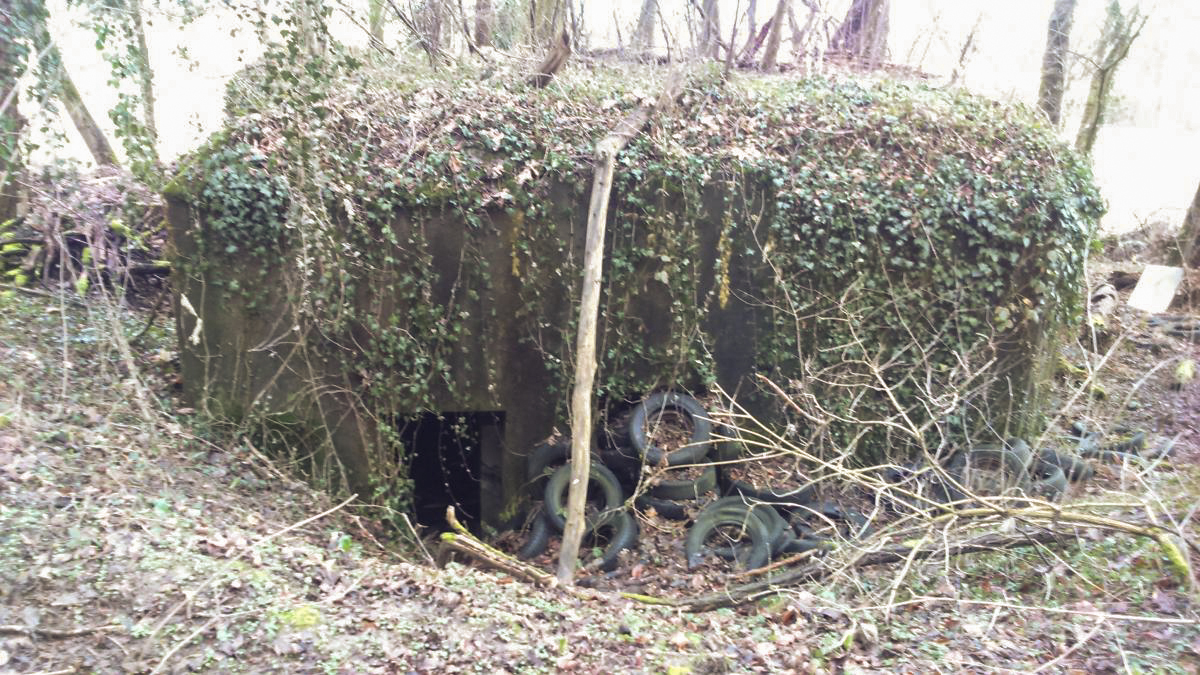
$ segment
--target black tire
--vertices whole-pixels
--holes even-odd
[[[1016,438],[1010,438],[1006,440],[1006,449],[1015,454],[1023,463],[1027,467],[1032,463],[1033,457],[1032,449],[1026,441]]]
[[[686,521],[691,518],[685,505],[680,503],[668,500],[654,498],[646,495],[643,495],[636,498],[634,503],[637,508],[643,512],[648,511],[652,508],[657,515],[665,519],[673,521]]]
[[[1094,475],[1094,469],[1088,462],[1065,453],[1061,453],[1050,449],[1043,449],[1038,456],[1042,461],[1051,463],[1059,467],[1070,482],[1080,482],[1088,480]]]
[[[1142,459],[1141,455],[1118,451],[1093,448],[1080,451],[1081,456],[1086,458],[1100,460],[1100,461],[1115,464],[1123,464],[1127,462],[1134,462]]]
[[[523,560],[528,560],[536,557],[544,553],[548,546],[551,533],[551,529],[542,509],[538,508],[534,515],[528,540],[518,553],[518,557]]]
[[[548,469],[553,469],[567,461],[570,456],[570,441],[566,440],[553,443],[542,443],[535,447],[528,456],[526,465],[527,469],[527,480],[535,484],[539,479],[549,475]]]
[[[636,519],[627,511],[622,510],[613,520],[595,529],[610,528],[612,533],[602,556],[599,568],[606,572],[614,570],[619,563],[619,555],[622,550],[635,548],[638,540],[639,530]]]
[[[1055,463],[1045,460],[1039,455],[1030,466],[1031,486],[1031,491],[1052,501],[1057,501],[1066,491],[1068,484],[1068,480],[1062,469]]]
[[[639,482],[641,478],[643,464],[641,459],[632,448],[614,448],[601,451],[600,456],[602,463],[616,474],[623,487],[632,492]]]
[[[740,442],[733,439],[735,432],[722,425],[714,425],[712,432],[712,442],[713,448],[711,454],[717,462],[733,462],[748,456],[745,446]]]
[[[966,464],[969,465],[977,461],[982,461],[990,463],[1000,468],[1004,475],[1012,476],[1013,480],[1009,483],[1009,487],[1015,487],[1027,493],[1030,491],[1031,485],[1027,468],[1031,462],[1031,457],[1027,445],[1022,441],[1015,447],[986,444],[977,445],[969,450],[966,454]]]
[[[832,543],[829,539],[822,537],[795,537],[779,552],[786,554],[796,554],[814,550],[819,550],[828,551],[833,549]]]
[[[822,539],[823,537],[815,536],[814,531],[804,520],[806,516],[827,525],[831,521],[838,521],[845,524],[846,535],[849,539],[869,533],[868,518],[859,512],[845,509],[833,502],[823,501],[798,509],[795,513],[796,517],[792,524],[793,529],[803,538],[813,538]]]
[[[966,463],[966,457],[964,453],[957,453],[941,466],[941,471],[944,475],[934,473],[930,487],[930,497],[942,504],[956,504],[955,508],[960,508],[966,504],[959,504],[968,499],[968,495],[958,486],[964,485],[964,477],[963,473]]]
[[[751,505],[753,513],[761,517],[768,526],[772,555],[780,551],[791,537],[791,530],[787,522],[773,505],[764,503]]]
[[[630,419],[629,437],[631,446],[650,464],[656,466],[664,465],[671,466],[700,463],[709,452],[711,436],[711,422],[708,418],[708,413],[696,399],[688,395],[675,392],[658,392],[645,399],[636,406]],[[649,444],[645,427],[648,420],[652,420],[655,416],[668,409],[672,409],[685,414],[691,418],[692,432],[688,445],[670,453]]]
[[[774,487],[760,488],[739,480],[731,480],[725,494],[733,496],[740,496],[746,499],[766,503],[787,510],[793,510],[798,507],[810,506],[814,502],[815,494],[815,485],[807,485],[792,489]]]
[[[714,501],[707,508],[724,508],[729,507],[744,508],[750,511],[751,515],[757,518],[766,526],[768,533],[768,540],[772,554],[781,549],[792,531],[786,519],[770,504],[754,500],[749,500],[740,496],[727,496]]]
[[[586,526],[589,531],[602,525],[622,510],[624,499],[619,480],[604,464],[591,463],[588,488],[594,484],[604,492],[604,503],[597,517],[588,520]],[[557,469],[547,482],[544,494],[544,511],[549,522],[555,530],[561,532],[565,526],[565,503],[571,475],[571,464],[567,463]]]
[[[1116,442],[1104,445],[1099,449],[1102,451],[1139,455],[1145,448],[1146,444],[1146,433],[1143,431],[1137,431],[1128,437]]]
[[[755,569],[766,564],[770,557],[771,548],[768,528],[759,517],[755,516],[750,508],[744,503],[727,503],[719,504],[715,502],[701,512],[688,532],[685,543],[688,568],[693,569],[702,561],[708,548],[705,544],[709,536],[721,526],[731,526],[739,528],[750,540],[749,546],[740,550],[737,541],[731,547],[731,556],[738,557],[741,552],[743,563],[747,569]]]
[[[714,466],[710,465],[705,468],[700,477],[694,480],[664,480],[649,489],[650,496],[660,499],[680,501],[694,500],[714,490],[717,482],[717,472]]]

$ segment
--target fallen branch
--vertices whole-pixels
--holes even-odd
[[[82,636],[94,633],[123,628],[118,624],[106,624],[96,626],[74,629],[33,628],[16,625],[0,625],[0,635],[23,635],[30,638],[53,639],[63,639]]]
[[[1088,617],[1110,621],[1142,622],[1172,625],[1200,625],[1200,619],[1110,613],[1097,610],[1086,610],[1055,607],[1026,605],[1007,602],[980,600],[963,598],[928,596],[920,596],[885,606],[867,606],[858,609],[869,612],[889,608],[936,603],[966,605],[1003,609]]]
[[[992,533],[940,547],[897,546],[871,551],[863,551],[839,567],[822,560],[812,562],[761,581],[744,584],[711,594],[675,600],[654,599],[653,604],[666,604],[688,611],[698,612],[738,605],[776,592],[784,587],[822,580],[840,571],[904,562],[909,563],[935,556],[953,556],[1002,550],[1011,550],[1066,541],[1063,532],[1044,528],[1044,524],[1061,523],[1091,526],[1153,539],[1161,546],[1176,572],[1185,580],[1191,578],[1191,570],[1186,558],[1165,529],[1144,526],[1119,520],[1047,507],[1031,507],[998,511],[990,508],[966,509],[935,518],[934,522],[951,518],[993,517],[1000,515],[1028,522],[1045,521],[1041,529],[1007,534]]]
[[[61,296],[70,304],[81,307],[86,305],[72,294],[66,292],[59,294],[33,288],[26,287],[7,284],[0,284],[0,291],[11,291],[18,292],[38,297],[59,300]]]
[[[454,531],[441,533],[441,549],[438,556],[438,564],[443,565],[449,552],[458,552],[518,579],[546,588],[561,588],[581,599],[595,599],[601,596],[597,593],[567,585],[560,585],[556,577],[534,566],[523,562],[483,542],[470,533],[457,519],[452,506],[447,507],[446,520]]]
[[[777,592],[784,587],[821,580],[830,576],[838,569],[861,568],[876,566],[909,560],[919,560],[938,555],[951,556],[973,553],[1016,549],[1054,542],[1061,538],[1057,532],[1041,531],[1008,535],[985,535],[968,541],[939,548],[916,549],[906,546],[901,546],[863,553],[840,568],[836,568],[824,561],[815,561],[762,581],[745,584],[709,594],[667,602],[672,606],[689,612],[700,612],[739,605]]]
[[[474,537],[456,518],[453,506],[448,506],[445,518],[454,531],[441,533],[441,549],[437,557],[439,566],[444,566],[448,551],[459,552],[524,581],[545,587],[554,587],[558,585],[557,579],[552,575],[516,559]]]

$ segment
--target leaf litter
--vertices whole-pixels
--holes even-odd
[[[337,500],[283,476],[255,451],[187,418],[142,419],[122,383],[128,378],[92,310],[11,294],[3,298],[0,351],[7,373],[0,381],[0,672],[581,672],[907,672],[1024,670],[1050,664],[1052,670],[1082,672],[1131,669],[1195,672],[1200,665],[1200,637],[1191,593],[1172,582],[1158,555],[1139,543],[1102,534],[1060,551],[1005,552],[916,565],[895,602],[883,607],[874,601],[895,575],[889,568],[848,573],[826,584],[788,589],[738,609],[689,614],[620,597],[618,590],[679,596],[721,586],[731,570],[714,563],[693,573],[684,572],[679,544],[684,525],[658,519],[643,528],[643,543],[602,586],[612,591],[589,602],[457,562],[436,569],[414,550],[379,547],[381,532],[365,513],[336,508]],[[1181,494],[1196,494],[1194,407],[1195,387],[1175,394],[1152,383],[1137,394],[1146,403],[1131,415],[1135,423],[1153,421],[1154,399],[1173,414],[1155,432],[1180,438],[1169,480]],[[167,330],[138,356],[164,411],[176,410],[174,374],[162,367],[173,338]],[[1145,373],[1143,349],[1134,349],[1114,369],[1113,391]],[[1082,490],[1097,499],[1130,475],[1122,467],[1105,467],[1105,480]],[[145,317],[113,309],[132,333]],[[1097,406],[1089,412],[1098,419],[1113,413]]]

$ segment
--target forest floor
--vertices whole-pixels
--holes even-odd
[[[1200,616],[1195,580],[1181,581],[1156,541],[1088,527],[1056,545],[964,555],[842,573],[738,608],[692,614],[603,592],[589,601],[456,562],[439,569],[423,549],[386,546],[367,515],[286,476],[239,436],[203,424],[174,398],[173,335],[157,328],[126,352],[122,336],[140,333],[146,315],[106,305],[9,291],[0,293],[0,673],[148,672],[511,673],[536,672],[673,673],[780,672],[1199,672]],[[1198,345],[1157,334],[1139,317],[1121,309],[1108,328],[1114,349],[1095,379],[1107,393],[1070,416],[1148,430],[1154,443],[1174,442],[1171,457],[1152,466],[1100,466],[1096,479],[1074,489],[1069,499],[1111,502],[1116,515],[1142,503],[1161,518],[1175,518],[1194,541],[1193,515],[1200,492],[1200,382],[1172,391],[1169,365],[1182,356],[1200,357]],[[679,575],[679,594],[714,583]],[[616,578],[629,580],[635,571],[626,566]],[[1115,258],[1110,267],[1135,264]]]

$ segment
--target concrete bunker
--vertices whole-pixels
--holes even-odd
[[[628,77],[609,76],[602,86],[580,80],[549,92],[493,82],[411,83],[384,97],[356,77],[336,89],[309,117],[232,107],[229,127],[195,155],[166,192],[181,312],[177,313],[186,393],[201,410],[236,418],[289,414],[307,422],[346,488],[368,499],[427,509],[458,496],[424,484],[407,489],[446,442],[436,420],[459,415],[480,437],[460,471],[479,474],[479,512],[484,523],[501,526],[520,513],[526,453],[564,424],[593,146],[638,101]],[[1033,113],[962,94],[906,84],[783,78],[711,81],[700,75],[676,108],[631,143],[620,158],[608,224],[597,396],[612,405],[664,387],[698,391],[719,386],[762,415],[779,411],[758,386],[759,374],[784,384],[838,376],[830,406],[856,381],[862,386],[847,402],[863,420],[877,419],[890,403],[867,387],[877,375],[904,404],[922,411],[918,383],[950,376],[971,350],[985,349],[995,365],[975,387],[970,406],[944,413],[962,427],[982,421],[993,433],[1020,435],[1037,426],[1049,351],[1060,328],[1077,315],[1084,246],[1101,206],[1087,169]],[[880,434],[861,442],[862,454],[902,451],[904,440]],[[404,417],[419,421],[407,432],[391,423]]]

